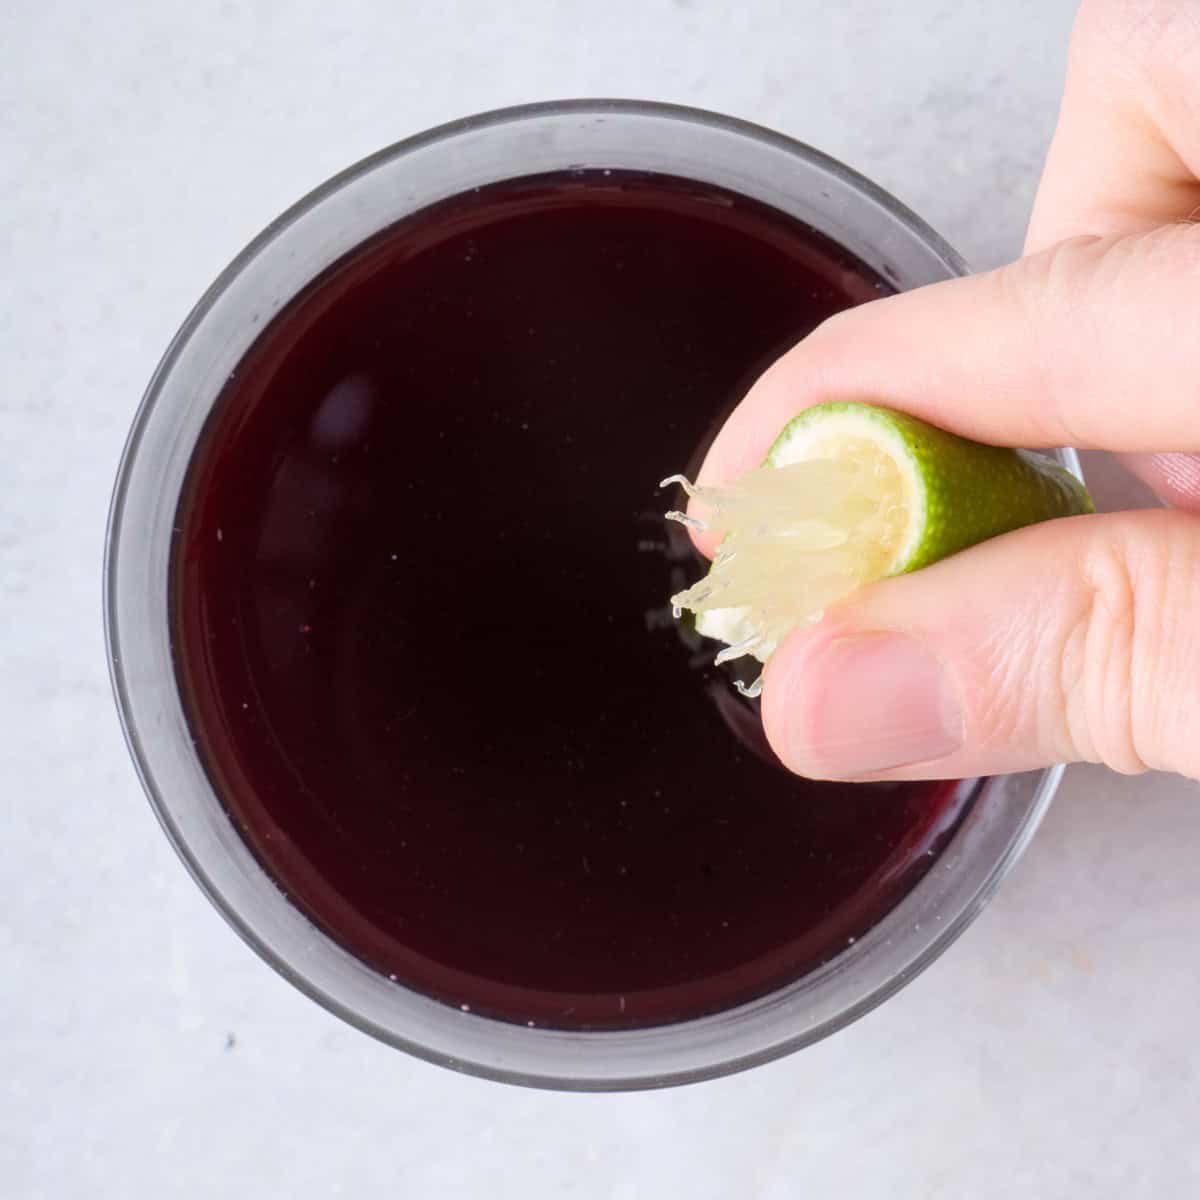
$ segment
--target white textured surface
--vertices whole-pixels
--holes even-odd
[[[1195,786],[1166,776],[1124,780],[1093,769],[1074,770],[1035,845],[987,912],[949,954],[886,1007],[815,1049],[740,1077],[675,1092],[579,1098],[501,1088],[411,1061],[346,1028],[293,991],[244,948],[192,885],[157,829],[125,757],[108,693],[98,613],[104,507],[125,429],[155,361],[191,303],[235,251],[274,214],[328,174],[397,137],[476,109],[568,94],[634,95],[704,105],[776,126],[844,158],[901,195],[981,266],[1015,253],[1053,115],[1070,15],[1069,0],[729,0],[312,3],[4,0],[0,32],[0,992],[0,1193],[13,1198],[223,1196],[788,1200],[795,1198],[1185,1197],[1200,1177],[1197,1048],[1200,813]],[[1118,501],[1128,494],[1109,472],[1101,490]]]

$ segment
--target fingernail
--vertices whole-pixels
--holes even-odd
[[[795,771],[837,778],[851,778],[943,758],[960,748],[963,738],[962,710],[955,689],[938,660],[915,638],[891,632],[860,635],[817,643],[785,663],[782,697],[774,703],[785,705],[784,758]]]

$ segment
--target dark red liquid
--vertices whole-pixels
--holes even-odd
[[[805,783],[786,774],[766,750],[754,705],[737,696],[705,646],[670,619],[667,596],[702,569],[682,534],[660,516],[677,498],[656,492],[659,477],[693,465],[717,422],[764,364],[829,314],[887,290],[871,272],[802,225],[746,199],[674,179],[592,173],[498,184],[416,215],[340,265],[273,321],[226,389],[199,447],[181,509],[172,589],[179,676],[199,746],[232,818],[281,888],[325,930],[380,971],[444,1001],[515,1021],[573,1027],[676,1021],[751,998],[828,960],[878,920],[924,871],[966,804],[959,785],[864,787]]]

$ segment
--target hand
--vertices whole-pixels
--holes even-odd
[[[1200,214],[1200,5],[1169,0],[1090,0],[1076,24],[1064,102],[1028,233],[1025,258],[997,271],[926,287],[839,314],[781,359],[758,381],[722,430],[700,474],[706,483],[726,480],[757,463],[784,421],[805,406],[833,398],[869,400],[913,413],[960,434],[998,444],[1043,447],[1066,445],[1117,451],[1173,508],[1053,521],[1006,535],[915,574],[874,584],[780,647],[766,669],[763,712],[767,736],[784,762],[798,773],[819,778],[898,779],[969,776],[1019,770],[1067,760],[1096,761],[1126,773],[1162,767],[1200,778],[1200,455],[1200,228],[1189,222]]]

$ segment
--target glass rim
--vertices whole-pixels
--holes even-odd
[[[147,429],[186,347],[242,274],[300,221],[334,196],[380,170],[422,150],[469,134],[541,119],[571,117],[653,118],[735,136],[749,144],[769,147],[824,173],[878,206],[945,264],[947,276],[967,274],[967,263],[928,224],[880,186],[830,156],[794,138],[741,119],[681,105],[622,99],[569,99],[507,107],[455,120],[399,141],[356,162],[309,191],[248,242],[204,292],[169,343],[138,406],[121,455],[106,524],[103,584],[103,623],[109,674],[124,739],[155,816],[192,878],[238,935],[283,978],[336,1016],[377,1039],[427,1061],[486,1078],[520,1085],[593,1092],[664,1087],[727,1075],[783,1056],[840,1030],[882,1003],[938,958],[975,918],[1026,846],[1045,813],[1064,769],[1061,765],[1028,774],[1033,792],[1003,851],[947,920],[890,975],[836,1012],[793,1034],[757,1048],[693,1067],[590,1075],[510,1067],[446,1052],[389,1027],[319,983],[274,946],[224,890],[185,835],[155,772],[148,740],[154,733],[140,729],[126,658],[119,585],[126,540],[125,522],[135,468]],[[650,1040],[732,1019],[766,1001],[783,1001],[791,990],[826,971],[828,963],[765,996],[717,1013],[670,1024],[625,1031],[570,1031],[520,1028],[472,1013],[465,1019],[501,1025],[509,1035],[597,1045],[631,1035]],[[924,882],[924,878],[860,940],[865,942]],[[1064,449],[1059,457],[1078,475],[1075,452]],[[341,951],[337,943],[310,921],[311,933]],[[209,784],[213,804],[224,814],[219,797]]]

